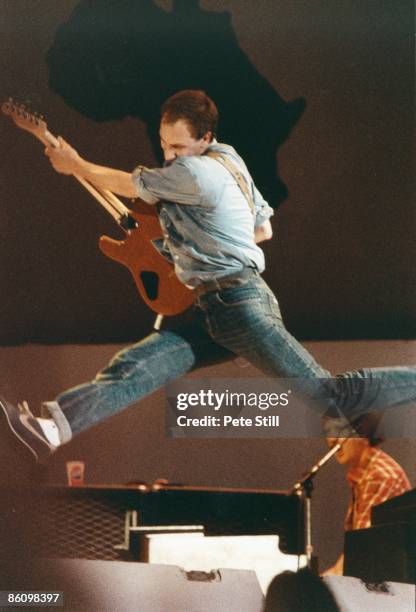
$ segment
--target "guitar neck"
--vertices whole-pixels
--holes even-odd
[[[16,105],[12,99],[2,105],[2,110],[6,115],[10,115],[17,126],[29,132],[46,146],[59,147],[59,141],[47,128],[46,123],[40,118],[26,111],[24,107]],[[75,174],[74,176],[77,180],[105,209],[120,225],[124,226],[126,219],[128,219],[130,211],[111,191],[103,189],[95,185],[81,176]]]
[[[58,140],[49,130],[45,129],[46,130],[31,133],[41,142],[46,146],[51,146],[55,148],[59,148],[59,142]]]

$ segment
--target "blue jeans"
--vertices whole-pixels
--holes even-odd
[[[164,330],[153,333],[139,342],[117,353],[108,366],[98,373],[94,380],[66,391],[55,398],[59,406],[48,410],[60,427],[64,420],[74,435],[115,414],[169,382],[200,366],[228,360],[237,355],[243,357],[270,377],[297,378],[303,380],[315,400],[319,398],[330,408],[340,409],[346,415],[359,414],[389,406],[397,406],[416,402],[416,371],[415,367],[376,368],[353,371],[332,378],[284,327],[276,297],[260,276],[256,276],[240,285],[213,291],[199,297],[195,305],[192,324],[172,330]]]

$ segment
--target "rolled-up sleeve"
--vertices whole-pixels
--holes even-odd
[[[259,227],[267,220],[274,215],[274,211],[264,199],[256,187],[254,186],[253,192],[254,196],[254,200],[255,212],[256,216],[255,219],[255,227]]]
[[[139,165],[132,173],[132,180],[138,192],[138,196],[146,202],[150,204],[156,204],[159,200],[174,202],[178,204],[195,205],[200,205],[201,196],[197,180],[185,158],[179,158],[170,165],[162,168],[150,169]]]

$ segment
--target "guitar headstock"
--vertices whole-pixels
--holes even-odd
[[[2,104],[1,109],[4,114],[10,116],[16,125],[20,128],[31,133],[45,143],[49,140],[47,137],[48,133],[47,124],[40,115],[30,112],[25,105],[18,103],[11,98]]]

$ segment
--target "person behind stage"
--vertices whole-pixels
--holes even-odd
[[[398,406],[416,402],[416,367],[364,369],[346,373],[334,379],[287,331],[282,320],[277,299],[260,275],[265,269],[264,254],[257,244],[272,237],[270,219],[274,212],[258,191],[243,160],[231,146],[216,141],[218,112],[214,102],[201,90],[184,90],[170,97],[161,108],[160,141],[165,160],[165,167],[149,169],[139,165],[132,173],[94,164],[84,159],[61,138],[58,147],[47,147],[45,152],[55,170],[61,173],[81,177],[101,190],[107,190],[129,198],[140,198],[151,205],[159,204],[159,218],[165,238],[164,247],[173,261],[176,274],[182,283],[197,290],[192,324],[156,332],[122,351],[93,380],[61,393],[55,400],[43,403],[42,418],[35,417],[24,402],[18,409],[5,400],[0,400],[0,413],[5,419],[4,430],[14,437],[16,452],[25,450],[38,460],[44,460],[59,446],[86,429],[126,408],[170,381],[206,363],[241,356],[270,377],[307,379],[315,401],[322,401],[324,408],[349,414],[366,412],[371,407]],[[211,154],[221,154],[235,170],[225,166]],[[243,177],[240,183],[236,178],[236,170]]]
[[[401,466],[389,455],[378,448],[384,439],[377,431],[380,423],[380,413],[368,413],[355,420],[352,425],[360,437],[336,438],[327,438],[329,447],[338,442],[342,442],[342,446],[336,455],[337,462],[347,467],[346,479],[351,489],[351,496],[344,524],[345,530],[365,529],[371,526],[371,511],[374,506],[410,490],[411,486],[406,474]],[[344,558],[342,554],[333,566],[324,572],[324,575],[343,575]]]
[[[262,612],[340,612],[336,598],[330,589],[321,578],[307,568],[303,568],[296,572],[285,571],[274,577],[269,586],[266,595],[264,608]]]

